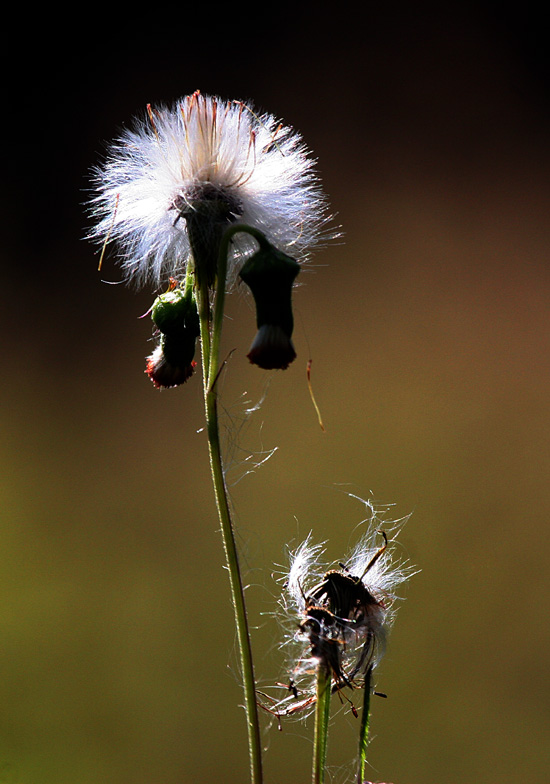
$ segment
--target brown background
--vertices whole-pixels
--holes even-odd
[[[191,11],[185,7],[84,9],[85,17],[31,16],[8,31],[16,44],[4,109],[3,270],[0,474],[0,780],[15,784],[178,784],[248,780],[232,617],[207,466],[199,377],[180,390],[157,393],[141,372],[151,332],[144,314],[153,295],[103,283],[119,279],[112,262],[98,275],[96,251],[84,241],[87,173],[120,127],[149,102],[169,102],[194,90],[252,101],[300,130],[318,158],[321,176],[346,240],[316,254],[295,294],[297,362],[285,373],[263,374],[244,358],[255,328],[249,300],[231,296],[224,350],[236,349],[222,384],[226,415],[233,501],[246,570],[259,680],[265,685],[285,677],[277,645],[275,564],[312,529],[336,561],[355,540],[364,509],[345,492],[393,503],[392,517],[414,512],[402,535],[403,552],[423,570],[410,581],[376,685],[390,696],[373,704],[370,779],[401,784],[453,784],[460,781],[541,783],[547,780],[548,746],[549,353],[549,116],[546,32],[529,4],[507,15],[490,4],[422,5],[365,3],[361,14],[345,3],[325,14],[309,2],[298,10],[279,5]],[[311,726],[288,723],[265,733],[267,783],[286,784],[309,780]],[[330,782],[344,782],[353,768],[357,722],[348,712],[336,714],[329,744]],[[306,387],[305,364],[312,357],[314,388],[328,432],[320,432]],[[276,447],[274,457],[250,476],[243,458]],[[268,389],[264,405],[247,423],[242,412]]]

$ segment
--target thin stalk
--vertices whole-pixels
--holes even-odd
[[[323,784],[326,765],[326,761],[328,737],[328,730],[330,710],[330,700],[332,692],[331,687],[331,670],[320,661],[317,670],[317,687],[315,715],[314,743],[312,780],[313,784]]]
[[[210,297],[208,287],[204,282],[197,290],[198,309],[200,322],[205,410],[211,471],[227,566],[230,580],[231,594],[235,617],[243,685],[248,736],[251,784],[263,784],[260,730],[256,698],[255,679],[248,622],[242,581],[222,462],[217,403],[217,379],[219,371],[219,351],[223,317],[226,277],[228,240],[221,243],[213,316],[210,311]]]
[[[368,741],[370,717],[370,705],[372,674],[372,665],[367,671],[365,675],[364,688],[364,698],[359,736],[359,763],[357,779],[357,784],[362,784],[365,780],[366,756]]]

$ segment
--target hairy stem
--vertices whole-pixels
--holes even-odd
[[[204,398],[211,471],[226,560],[230,581],[232,602],[235,616],[247,723],[251,780],[252,784],[262,784],[263,777],[262,770],[261,745],[253,663],[248,622],[242,581],[222,462],[217,404],[217,379],[219,371],[219,348],[223,320],[228,242],[222,242],[218,267],[218,275],[213,315],[210,310],[210,293],[206,283],[202,283],[197,290],[197,297],[200,322],[202,355]]]
[[[365,779],[366,757],[369,731],[370,711],[370,706],[372,666],[370,666],[365,675],[364,690],[364,698],[359,736],[359,763],[357,779],[357,784],[361,784]]]
[[[331,688],[331,670],[320,661],[317,670],[317,694],[315,714],[314,744],[312,780],[313,784],[323,784],[326,764],[326,760],[328,736],[328,729],[330,708]]]

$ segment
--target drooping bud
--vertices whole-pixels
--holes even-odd
[[[247,355],[251,363],[255,364],[264,369],[286,369],[297,355],[291,340],[293,328],[293,317],[291,299],[291,292],[294,281],[300,270],[300,266],[295,260],[264,241],[259,249],[243,266],[239,274],[241,278],[251,289],[256,305],[256,317],[258,332]]]
[[[159,344],[153,353],[146,360],[146,373],[157,388],[167,388],[177,386],[185,382],[193,373],[196,364],[194,360],[196,340],[200,333],[199,319],[196,305],[191,288],[185,291],[177,287],[157,297],[151,310],[152,319],[160,334]]]
[[[146,360],[146,372],[156,388],[170,388],[180,385],[190,378],[194,371],[196,365],[195,361],[188,362],[188,356],[176,359],[176,363],[172,364],[168,359],[165,350],[166,343],[163,338],[161,341],[153,353]]]

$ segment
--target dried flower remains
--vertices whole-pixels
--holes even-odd
[[[394,590],[415,571],[407,563],[395,558],[395,539],[405,520],[382,524],[370,502],[365,502],[372,513],[368,529],[348,557],[337,569],[323,569],[321,561],[325,551],[322,545],[312,544],[311,536],[290,556],[290,567],[284,578],[285,589],[281,602],[289,627],[284,644],[293,650],[288,669],[288,694],[277,700],[262,694],[261,706],[278,717],[309,714],[315,705],[315,679],[318,668],[322,667],[331,675],[332,691],[348,703],[356,715],[356,711],[349,693],[356,689],[371,688],[371,673],[384,654],[387,633],[395,617],[397,596]]]

